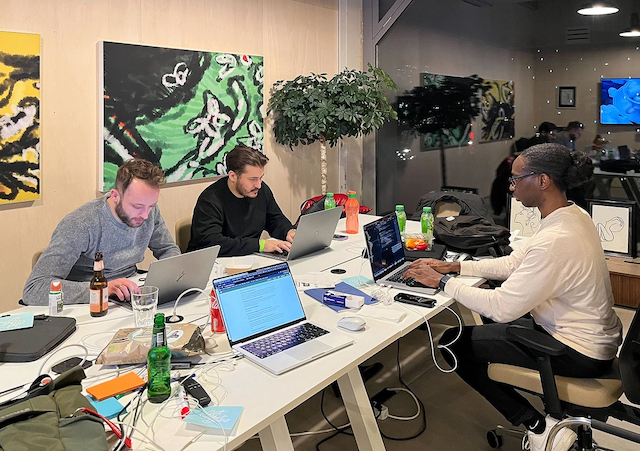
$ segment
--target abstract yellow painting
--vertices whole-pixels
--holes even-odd
[[[0,204],[29,201],[40,198],[40,36],[35,34],[0,32]]]

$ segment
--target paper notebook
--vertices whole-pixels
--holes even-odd
[[[364,297],[365,301],[365,305],[370,304],[374,304],[378,301],[365,293],[350,285],[341,281],[340,283],[336,284],[332,291],[350,294]],[[311,289],[304,291],[304,293],[310,296],[314,299],[322,303],[323,295],[329,290],[323,288]],[[339,311],[347,309],[346,307],[324,304],[335,311]]]

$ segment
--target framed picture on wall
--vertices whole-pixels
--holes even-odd
[[[576,87],[558,87],[558,107],[563,108],[575,108],[576,104]]]
[[[517,232],[517,236],[525,237],[529,237],[533,236],[540,226],[541,218],[541,214],[537,207],[526,207],[519,201],[515,199],[512,195],[508,195],[507,210],[508,226],[512,236]]]
[[[599,236],[603,248],[606,254],[611,255],[635,258],[637,254],[637,248],[635,227],[636,215],[636,203],[631,201],[621,201],[599,200],[591,199],[589,202],[589,210]]]

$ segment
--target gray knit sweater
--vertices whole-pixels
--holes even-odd
[[[181,254],[169,232],[157,206],[150,213],[146,221],[138,228],[132,228],[118,221],[114,216],[107,202],[108,194],[83,205],[63,218],[54,231],[51,241],[39,259],[25,285],[23,292],[23,300],[28,305],[47,305],[50,284],[53,279],[61,279],[65,304],[89,303],[89,282],[93,274],[93,263],[96,252],[101,251],[104,257],[104,275],[109,280],[133,276],[136,272],[136,264],[143,261],[147,246],[158,260]]]

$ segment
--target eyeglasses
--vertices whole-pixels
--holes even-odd
[[[509,177],[508,182],[509,180],[509,185],[515,188],[517,180],[528,177],[533,175],[537,175],[537,173],[533,172],[530,173],[517,176],[513,176]]]

